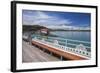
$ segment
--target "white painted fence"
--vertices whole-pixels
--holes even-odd
[[[73,45],[77,47],[74,48],[62,45],[60,45],[58,40],[62,40],[62,38],[58,38],[48,37],[50,39],[40,37],[36,37],[32,39],[34,40],[41,41],[41,42],[46,44],[51,45],[58,48],[63,50],[66,51],[79,55],[84,56],[88,58],[91,58],[91,53],[89,50],[88,52],[86,48],[92,49],[88,46],[86,46],[81,43],[90,44],[90,42],[80,41],[76,40],[64,39],[63,39],[66,43],[67,44]],[[68,40],[76,42],[80,42],[80,44],[77,44],[67,43]],[[50,42],[49,43],[49,41],[50,41]],[[64,43],[64,42],[63,41],[63,43]],[[81,50],[81,48],[82,48],[82,49]]]

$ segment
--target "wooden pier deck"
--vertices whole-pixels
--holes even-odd
[[[38,48],[32,45],[29,45],[29,43],[24,41],[22,41],[22,46],[23,44],[22,49],[22,61],[23,63],[34,62],[42,62],[55,61],[59,61],[61,60],[56,57],[52,56],[51,55],[46,53]]]
[[[68,60],[85,60],[87,59],[81,56],[75,55],[77,54],[70,53],[66,51],[64,51],[58,48],[55,48],[49,45],[47,45],[41,42],[34,40],[32,40],[32,44],[44,49],[50,51],[51,53],[59,55],[61,58],[61,59],[64,58]]]

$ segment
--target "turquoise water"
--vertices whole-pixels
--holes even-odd
[[[91,44],[87,42],[91,42],[91,35],[89,31],[52,31],[52,32],[50,32],[51,35],[54,35],[54,36],[50,36],[50,35],[48,35],[48,38],[47,37],[44,37],[40,35],[37,35],[37,36],[40,36],[37,38],[42,39],[42,38],[47,38],[45,41],[47,41],[53,43],[55,39],[58,40],[58,42],[60,45],[66,46],[74,48],[76,47],[76,45],[83,44],[86,48],[87,49],[87,51],[91,51],[91,48],[87,48],[87,47],[91,47]],[[36,36],[36,35],[33,35],[33,37]],[[66,40],[67,40],[67,43],[66,43]],[[80,41],[83,41],[83,42],[80,42]],[[54,37],[54,36],[56,36]],[[74,44],[76,44],[74,45]],[[88,46],[86,47],[86,46]],[[76,40],[76,41],[75,41]]]
[[[91,36],[90,31],[54,31],[49,33],[52,34],[62,38],[75,40],[84,41],[90,42],[91,40]]]
[[[55,35],[58,37],[66,39],[70,39],[68,40],[72,39],[70,40],[75,40],[87,42],[91,42],[91,32],[89,31],[52,31],[54,32],[50,32],[50,34]],[[70,41],[66,41],[69,43],[75,44],[79,45],[77,44],[82,44],[89,47],[92,45],[89,43],[83,43]],[[68,44],[67,45],[67,46],[75,48],[73,47],[77,47],[76,46]],[[86,47],[87,51],[91,51],[91,48],[87,48]],[[62,45],[66,45],[66,44],[61,42],[62,43],[58,43]]]

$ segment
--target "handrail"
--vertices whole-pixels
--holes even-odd
[[[74,41],[79,42],[86,43],[90,44],[90,42],[84,41],[75,40],[62,38],[60,37],[56,37],[56,38],[54,37],[50,37],[48,38],[52,38],[64,40]]]
[[[84,56],[90,58],[91,56],[91,52],[80,50],[76,48],[73,48],[61,45],[57,44],[54,44],[46,41],[44,40],[36,39],[34,40],[40,41],[47,44],[57,47],[60,49],[74,53],[76,53],[76,54]]]
[[[50,37],[50,36],[47,39],[45,38],[46,40],[49,40],[49,41],[54,41],[54,40],[57,40],[59,43],[62,43],[62,44],[70,44],[71,45],[72,44],[72,45],[75,45],[75,44],[78,45],[78,44],[84,44],[84,45],[86,48],[90,48],[89,46],[85,45],[85,44],[88,44],[89,45],[92,43],[86,41],[72,40],[71,39],[58,38],[59,37],[55,38],[55,37]],[[69,41],[77,42],[76,43],[70,43]],[[41,36],[36,36],[40,38],[43,38]],[[61,40],[63,40],[62,42]],[[77,44],[77,43],[79,43]]]

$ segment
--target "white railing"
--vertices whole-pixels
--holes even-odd
[[[84,46],[84,45],[81,46],[80,44],[78,45],[77,44],[72,44],[70,43],[72,45],[76,46],[75,48],[70,47],[62,45],[59,44],[59,41],[57,41],[58,38],[54,40],[54,38],[53,39],[49,39],[51,42],[48,41],[48,39],[45,38],[39,39],[40,37],[35,37],[35,38],[33,38],[34,41],[34,39],[38,41],[41,41],[42,43],[45,43],[45,44],[51,45],[53,46],[56,47],[65,51],[71,52],[71,53],[74,53],[82,56],[84,56],[88,58],[90,58],[91,57],[91,52],[86,50],[86,48],[85,49],[79,49],[79,48],[77,48],[77,46],[80,46],[80,47],[88,47],[89,49],[90,47],[87,46]],[[89,44],[89,42],[86,42],[87,43]],[[54,42],[56,40],[56,42]],[[76,40],[74,41],[75,42]],[[60,38],[59,38],[60,39]],[[73,40],[72,40],[73,41]],[[66,42],[66,41],[65,41]],[[79,42],[79,41],[78,41]],[[82,41],[81,41],[82,42]],[[85,42],[84,42],[85,43]],[[67,44],[67,43],[66,43]]]

